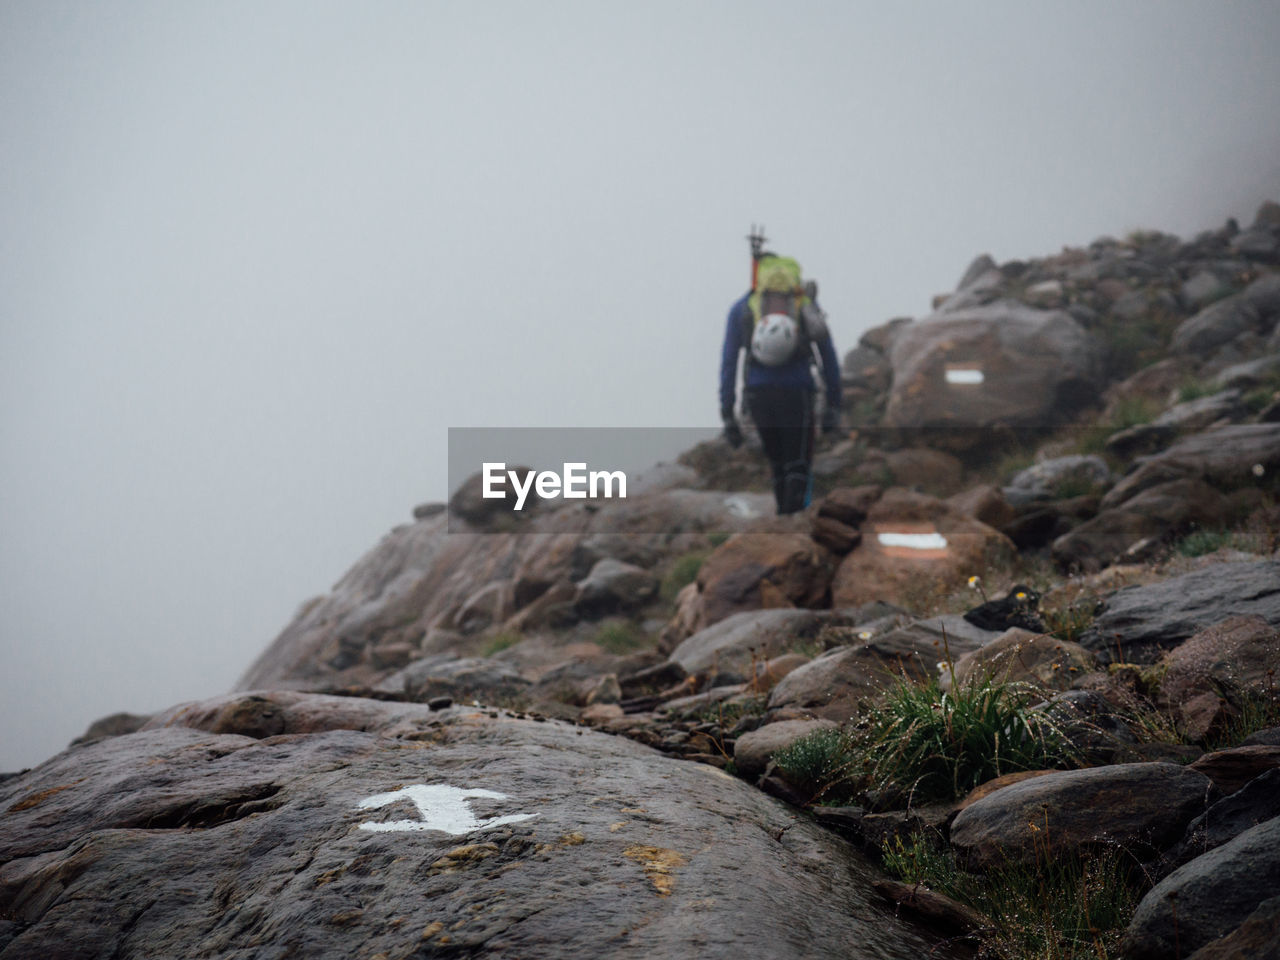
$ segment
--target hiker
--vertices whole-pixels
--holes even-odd
[[[764,237],[752,231],[753,288],[730,308],[724,339],[720,373],[720,406],[725,438],[734,449],[742,444],[742,433],[735,414],[739,353],[747,349],[744,400],[772,469],[778,515],[798,512],[809,505],[814,434],[814,381],[811,369],[816,345],[827,396],[821,426],[825,434],[838,430],[841,389],[838,361],[824,315],[816,303],[816,283],[803,284],[800,266],[795,260],[760,250]]]

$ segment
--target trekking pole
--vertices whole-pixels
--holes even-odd
[[[753,223],[749,234],[747,238],[749,242],[752,256],[751,289],[755,290],[757,283],[757,277],[758,263],[762,253],[764,244],[767,240],[764,234],[764,225],[757,226]]]

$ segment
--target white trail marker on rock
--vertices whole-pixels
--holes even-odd
[[[380,808],[402,799],[411,799],[421,816],[421,820],[400,820],[384,822],[363,822],[358,825],[360,829],[378,832],[395,832],[433,830],[456,836],[532,818],[538,814],[517,814],[478,819],[468,805],[469,798],[507,799],[506,794],[484,789],[465,789],[442,784],[414,784],[392,792],[375,795],[360,801],[358,807],[363,810]]]

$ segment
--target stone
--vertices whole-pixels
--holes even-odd
[[[984,678],[992,678],[1003,682],[1026,683],[1042,690],[1067,690],[1077,678],[1093,668],[1094,656],[1078,644],[1014,627],[989,643],[960,657],[955,664],[955,675],[957,683],[977,682]],[[949,686],[950,677],[945,672],[941,680]]]
[[[770,659],[758,665],[754,680],[751,685],[756,689],[762,692],[769,692],[782,678],[810,661],[812,658],[799,653],[787,653]]]
[[[803,534],[739,534],[732,537],[713,552],[702,565],[697,576],[700,610],[698,624],[703,627],[716,623],[735,613],[775,606],[814,607],[820,605],[827,591],[833,565],[829,554]]]
[[[752,787],[707,765],[671,760],[626,739],[570,725],[460,708],[443,715],[422,705],[363,701],[351,713],[364,726],[260,740],[173,725],[84,744],[0,785],[0,949],[12,957],[104,956],[197,958],[292,955],[318,959],[411,955],[573,958],[688,955],[691,929],[705,933],[711,956],[914,958],[929,952],[929,939],[892,915],[870,888],[877,873],[848,844]],[[814,903],[840,903],[815,926]],[[749,864],[750,882],[724,882]]]
[[[1257,615],[1231,617],[1196,634],[1163,656],[1154,672],[1159,679],[1157,704],[1170,710],[1197,695],[1210,694],[1227,698],[1239,708],[1250,698],[1270,697],[1274,689],[1276,667],[1280,662],[1280,630]]]
[[[877,600],[899,604],[926,586],[941,590],[963,583],[969,576],[986,569],[1002,555],[1011,555],[1014,549],[1010,541],[993,528],[962,514],[941,500],[899,488],[890,489],[874,504],[863,527],[863,543],[842,560],[831,583],[832,606],[855,606]]]
[[[811,537],[820,545],[831,551],[835,556],[842,556],[852,551],[861,543],[862,536],[859,530],[827,516],[814,514],[811,524]]]
[[[1223,492],[1270,483],[1280,470],[1280,424],[1257,423],[1229,425],[1185,437],[1157,455],[1145,458],[1107,493],[1102,502],[1103,509],[1119,506],[1147,488],[1176,479],[1199,479]]]
[[[1004,497],[1011,505],[1020,506],[1037,500],[1064,499],[1063,491],[1069,487],[1072,491],[1064,496],[1075,496],[1085,492],[1090,488],[1104,488],[1112,482],[1111,472],[1104,459],[1096,455],[1067,455],[1042,461],[1017,473],[1003,490]]]
[[[604,558],[595,563],[587,577],[578,583],[574,606],[580,615],[587,618],[595,618],[637,609],[657,596],[658,582],[654,575],[641,567],[610,558]]]
[[[997,635],[969,625],[956,615],[919,622],[878,634],[871,630],[860,631],[867,636],[853,644],[836,647],[788,674],[775,686],[768,700],[769,714],[780,717],[813,716],[844,722],[856,716],[901,677],[922,680],[937,674],[949,646],[953,656],[958,656]]]
[[[989,484],[980,484],[947,498],[946,503],[962,515],[970,517],[998,530],[1002,530],[1015,519],[1017,515],[1015,510],[1007,501],[1000,487]]]
[[[1280,960],[1280,895],[1264,901],[1234,930],[1226,936],[1210,942],[1193,953],[1187,960]]]
[[[1126,586],[1109,596],[1089,629],[1079,639],[1080,644],[1108,663],[1119,655],[1133,663],[1151,663],[1198,632],[1238,616],[1257,616],[1273,627],[1280,626],[1280,561],[1215,562],[1182,575],[1145,585]]]
[[[514,511],[517,495],[509,481],[502,484],[503,497],[484,498],[484,478],[481,471],[469,476],[451,496],[448,506],[451,517],[482,528],[501,516],[507,519],[523,519],[522,514],[531,509],[541,502],[537,495],[531,490],[520,514]],[[516,474],[519,483],[524,484],[529,474],[535,471],[526,465],[508,468]]]
[[[920,884],[910,884],[889,880],[879,880],[874,885],[875,890],[902,909],[918,917],[932,928],[953,936],[968,934],[990,925],[989,919],[970,908],[946,896]]]
[[[447,504],[440,502],[429,502],[417,505],[413,508],[412,515],[415,520],[424,520],[442,513],[447,509]]]
[[[1208,356],[1244,333],[1267,333],[1275,324],[1277,312],[1280,312],[1280,274],[1272,274],[1256,280],[1239,294],[1217,301],[1186,320],[1175,330],[1170,343],[1170,350],[1175,353],[1203,357]]]
[[[739,682],[752,676],[754,664],[761,663],[786,652],[795,645],[811,642],[828,623],[851,623],[850,618],[827,611],[776,609],[771,610],[747,611],[733,615],[701,630],[682,642],[670,655],[669,660],[687,674],[711,674],[737,677]]]
[[[150,720],[150,715],[142,715],[123,712],[118,712],[102,718],[92,723],[85,732],[69,744],[73,746],[99,739],[132,733],[138,730]]]
[[[1274,381],[1280,376],[1280,352],[1227,367],[1216,375],[1213,380],[1213,384],[1224,390],[1249,390]]]
[[[751,732],[745,733],[738,737],[734,746],[734,763],[739,773],[749,776],[757,775],[763,772],[775,753],[817,730],[836,728],[837,724],[829,720],[817,719],[799,719],[769,723]]]
[[[1211,270],[1201,269],[1191,276],[1182,286],[1182,295],[1196,307],[1201,308],[1223,298],[1233,292],[1232,286],[1221,279]]]
[[[1178,537],[1194,529],[1214,529],[1224,525],[1230,514],[1230,505],[1226,498],[1213,487],[1198,479],[1187,478],[1168,481],[1146,489],[1114,508],[1105,510],[1054,540],[1051,546],[1051,557],[1061,569],[1094,571],[1118,561],[1139,541],[1149,540],[1156,544]]]
[[[1062,422],[1095,397],[1100,385],[1100,354],[1094,339],[1065,311],[1040,311],[1007,300],[987,306],[941,314],[904,328],[894,342],[890,355],[894,377],[883,422],[890,427],[938,428],[948,432],[949,449],[965,452],[986,446],[986,430],[995,427],[1043,427]],[[982,383],[970,383],[955,372],[981,370]]]
[[[830,518],[850,527],[857,528],[862,524],[871,508],[883,493],[883,488],[875,485],[865,485],[854,488],[844,487],[833,490],[818,503],[817,516]]]
[[[1191,821],[1181,843],[1169,851],[1164,859],[1169,871],[1231,840],[1248,829],[1280,815],[1280,768],[1272,768],[1256,776],[1240,789],[1213,804],[1205,813]]]
[[[514,604],[513,584],[508,578],[489,582],[465,601],[453,616],[451,625],[465,636],[477,633],[503,621],[513,612]]]
[[[1273,818],[1238,835],[1232,840],[1182,866],[1154,886],[1139,903],[1124,936],[1121,950],[1128,960],[1163,960],[1180,954],[1186,956],[1241,927],[1264,902],[1273,899],[1280,888],[1280,818]]]
[[[960,856],[981,870],[1006,863],[1031,864],[1040,859],[1118,845],[1132,851],[1161,849],[1183,833],[1188,822],[1205,809],[1210,783],[1203,775],[1172,763],[1133,763],[1055,772],[1005,787],[973,803],[958,814],[951,827],[950,842]]]
[[[464,658],[443,655],[415,661],[393,676],[388,682],[401,685],[407,697],[424,703],[438,696],[449,696],[457,700],[468,700],[478,699],[485,702],[510,699],[523,693],[530,687],[530,681],[521,675],[518,669],[508,662],[493,658]]]
[[[936,496],[943,497],[949,496],[962,489],[964,482],[964,466],[956,457],[942,451],[921,447],[914,447],[887,452],[885,459],[886,467],[899,485]]]
[[[1280,767],[1280,746],[1248,745],[1221,750],[1203,755],[1189,766],[1208,777],[1224,795],[1233,794],[1242,789],[1253,780],[1268,771]]]

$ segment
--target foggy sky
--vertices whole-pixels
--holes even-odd
[[[925,315],[932,294],[951,289],[975,254],[1027,258],[1147,226],[1188,236],[1280,196],[1280,5],[1267,2],[989,3],[517,2],[0,2],[0,653],[0,771],[41,762],[104,713],[151,710],[227,690],[306,598],[324,591],[416,503],[444,498],[448,426],[714,426],[718,356],[726,309],[748,282],[747,227],[757,221],[820,282],[840,354],[866,329],[897,315]]]

